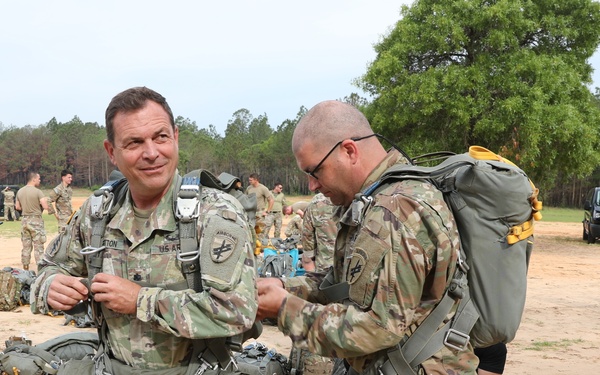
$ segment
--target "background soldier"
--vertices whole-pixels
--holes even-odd
[[[49,210],[49,214],[54,214],[58,221],[58,228],[59,232],[63,230],[66,225],[68,220],[72,214],[72,190],[71,185],[73,177],[71,171],[64,169],[61,173],[61,183],[54,188],[50,193],[48,202]],[[55,209],[52,204],[54,202]]]
[[[29,172],[27,185],[18,190],[16,197],[15,208],[22,212],[21,227],[22,254],[21,258],[24,270],[29,270],[32,250],[34,253],[36,263],[42,259],[46,237],[43,218],[42,217],[43,210],[48,210],[47,199],[38,187],[41,181],[40,175],[35,172]]]
[[[272,216],[272,220],[268,221],[265,227],[265,233],[269,234],[272,225],[274,228],[274,232],[273,237],[280,238],[281,234],[282,223],[283,213],[283,208],[286,204],[285,197],[284,193],[282,191],[283,187],[281,183],[277,182],[271,192],[274,200],[271,210],[267,213]]]
[[[11,186],[6,186],[3,191],[4,201],[4,221],[10,221],[18,219],[15,212],[15,194],[10,187]]]
[[[326,272],[333,262],[333,256],[337,231],[337,221],[335,216],[335,212],[339,207],[332,204],[331,200],[321,193],[315,195],[307,207],[304,215],[302,229],[302,241],[303,251],[302,260],[303,268],[308,271]]]
[[[274,202],[273,196],[267,187],[259,182],[259,177],[255,172],[249,175],[249,185],[246,189],[246,195],[254,194],[256,196],[257,202],[256,218],[255,225],[257,229],[257,235],[263,246],[268,245],[269,235],[265,228],[273,224],[269,224],[272,219],[271,215],[268,212],[272,210]]]
[[[300,209],[298,209],[293,217],[291,218],[286,227],[285,234],[287,238],[291,237],[295,235],[301,237],[302,233],[302,228],[304,212]],[[285,214],[291,213],[292,206],[284,206],[284,212],[290,212]]]

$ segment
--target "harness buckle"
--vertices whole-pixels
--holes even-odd
[[[178,219],[182,222],[190,222],[199,216],[198,203],[198,197],[200,189],[198,185],[182,185],[177,197],[177,206],[176,215]]]
[[[202,375],[207,369],[215,370],[219,367],[216,363],[214,366],[209,363],[211,362],[209,362],[202,357],[203,352],[199,357],[200,363],[199,367],[194,374],[195,375]]]
[[[470,335],[464,333],[456,330],[451,327],[446,334],[443,342],[446,346],[454,349],[460,351],[464,350],[468,344],[470,340]]]
[[[107,187],[103,186],[103,187],[96,191],[95,191],[90,200],[90,204],[91,214],[95,219],[101,219],[110,212],[113,205],[114,199],[114,195],[112,192],[112,186]]]

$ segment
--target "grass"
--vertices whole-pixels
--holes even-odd
[[[584,341],[581,339],[562,339],[558,341],[544,341],[534,342],[529,346],[524,349],[527,350],[542,351],[552,349],[556,349],[556,350],[565,348],[573,345],[582,343]]]
[[[581,222],[583,219],[583,209],[562,208],[550,207],[543,207],[542,214],[542,221],[551,222],[565,222],[572,223]]]

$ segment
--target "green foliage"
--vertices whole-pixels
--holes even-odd
[[[438,150],[464,152],[471,145],[482,145],[521,165],[542,189],[550,187],[558,174],[580,177],[589,174],[600,162],[599,111],[597,101],[586,86],[591,80],[591,68],[587,61],[595,50],[600,39],[600,3],[590,0],[485,1],[477,0],[452,0],[446,1],[422,0],[402,9],[403,17],[389,34],[375,46],[377,57],[357,83],[375,98],[366,112],[377,131],[399,141],[409,154],[415,155]]]

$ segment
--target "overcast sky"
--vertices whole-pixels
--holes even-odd
[[[364,94],[350,82],[364,73],[368,64],[376,57],[372,46],[398,21],[401,4],[412,4],[410,0],[306,0],[293,2],[269,0],[258,1],[128,0],[90,1],[72,0],[3,1],[0,7],[0,122],[5,126],[42,125],[54,117],[60,122],[66,122],[77,116],[83,121],[104,124],[104,111],[112,96],[127,88],[144,85],[166,96],[175,116],[187,117],[203,129],[212,123],[222,135],[235,110],[247,108],[254,117],[266,114],[273,129],[286,119],[295,117],[301,105],[310,108],[321,100],[342,98],[353,92]],[[600,70],[600,59],[597,53],[591,60],[593,68]],[[595,71],[593,87],[600,86],[600,72]]]

